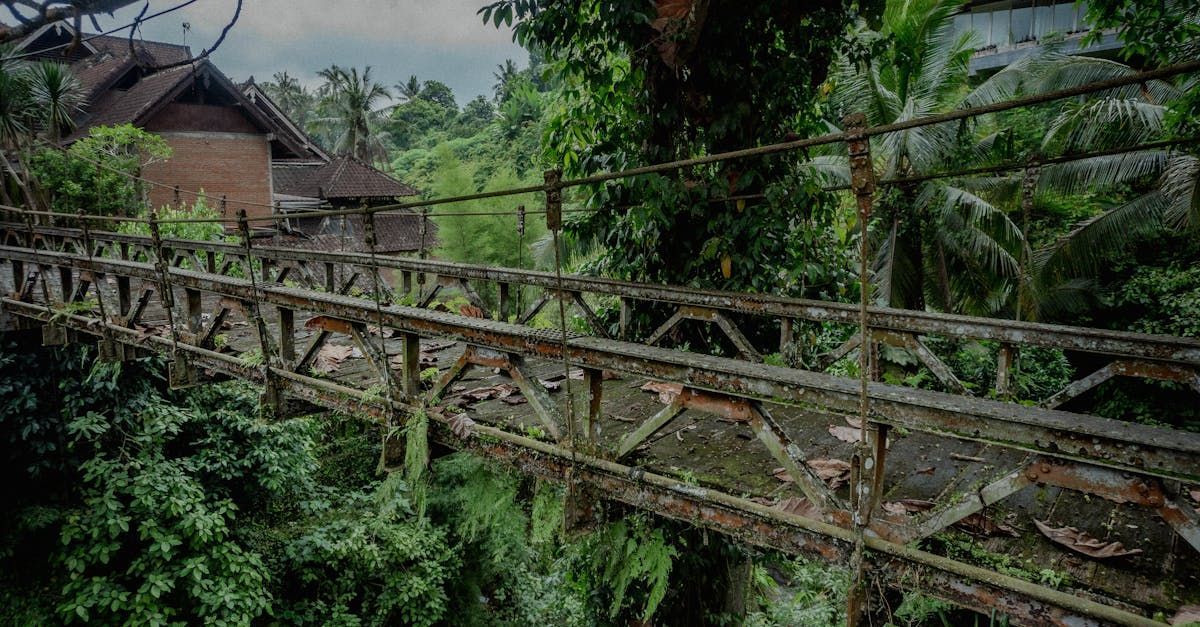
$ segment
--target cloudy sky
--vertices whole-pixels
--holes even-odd
[[[376,79],[390,86],[414,74],[422,80],[437,79],[451,86],[460,106],[478,94],[490,95],[495,67],[510,57],[522,67],[527,66],[527,54],[511,40],[511,30],[485,25],[475,12],[489,0],[245,0],[240,19],[213,58],[222,71],[239,81],[251,76],[263,82],[276,72],[285,70],[309,84],[316,84],[315,72],[334,63],[344,66],[372,66]],[[212,43],[234,12],[237,0],[200,0],[187,8],[161,17],[142,26],[143,38],[189,44],[195,54]],[[105,30],[134,21],[141,5],[100,21]],[[180,0],[151,0],[149,13],[178,4]],[[191,24],[185,35],[184,23]]]

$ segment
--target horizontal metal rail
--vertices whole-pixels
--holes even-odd
[[[1040,453],[1050,457],[1080,461],[1163,478],[1200,480],[1200,435],[1092,416],[873,382],[869,388],[873,420],[880,423]],[[572,364],[682,383],[694,388],[785,404],[820,407],[830,411],[852,414],[857,406],[857,381],[836,376],[598,338],[575,336],[564,343]],[[383,324],[400,331],[455,340],[514,354],[561,359],[563,346],[558,332],[410,307],[382,306]],[[247,280],[171,267],[169,271],[172,285],[368,324],[376,324],[375,304],[371,300],[284,286],[259,284],[257,289]],[[77,255],[4,246],[0,248],[0,259],[64,267],[155,282],[157,276],[154,264],[116,260],[91,260]]]
[[[1053,348],[1131,358],[1158,360],[1200,366],[1200,339],[1051,324],[879,307],[870,307],[869,326],[878,329]],[[856,304],[640,283],[577,275],[563,274],[561,286],[565,290],[685,306],[696,306],[736,313],[856,325],[858,312]],[[459,279],[525,285],[556,291],[560,286],[555,273],[400,257],[376,257],[375,262],[382,269],[431,274]],[[373,259],[365,253],[326,252],[274,246],[255,246],[253,252],[256,257],[273,261],[346,264],[370,268]],[[237,256],[245,254],[242,246],[231,243],[164,239],[165,248],[210,252]],[[146,247],[151,245],[150,237],[106,232],[91,232],[92,239]],[[78,239],[82,233],[77,229],[57,227],[34,227],[43,236]],[[23,238],[26,227],[9,223],[0,226]]]

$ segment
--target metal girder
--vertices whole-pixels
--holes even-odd
[[[1200,435],[1113,420],[873,382],[869,388],[874,422],[978,441],[1157,476],[1195,480],[1200,478]],[[852,413],[857,410],[857,382],[835,376],[591,337],[569,337],[566,342],[568,360],[575,365],[675,381],[690,387],[775,402],[819,405],[830,411]],[[562,344],[557,335],[518,325],[408,307],[390,306],[382,308],[384,325],[405,332],[442,337],[514,354],[562,359]],[[170,270],[172,284],[244,299],[257,298],[268,304],[374,324],[374,303],[365,299],[277,286],[260,287],[256,292],[247,280],[177,269]],[[90,261],[59,253],[37,252],[43,264],[52,262],[155,281],[153,265],[122,261]],[[33,261],[34,252],[0,246],[0,257]]]
[[[1017,345],[1043,346],[1124,357],[1171,361],[1200,365],[1200,340],[1069,326],[876,307],[869,308],[869,326],[875,329],[886,329],[911,333],[997,341]],[[574,275],[563,275],[561,285],[564,290],[618,296],[628,299],[704,307],[740,313],[850,324],[857,323],[857,307],[851,304],[753,294],[694,289],[676,286],[652,285]],[[378,258],[380,268],[450,277],[527,285],[555,289],[560,286],[554,273],[399,257]],[[277,261],[284,260],[371,266],[370,255],[362,253],[336,253],[265,246],[254,249],[256,255]],[[163,240],[166,245],[231,254],[240,253],[241,247],[230,243],[181,240]],[[149,240],[142,236],[92,231],[92,239],[143,245]],[[59,234],[64,237],[80,237],[79,230],[57,227],[37,227],[38,232]],[[0,227],[19,232],[25,229],[24,225],[8,224]]]
[[[576,480],[588,483],[609,498],[668,517],[723,533],[738,541],[836,563],[846,562],[854,541],[853,531],[789,513],[723,492],[689,485],[674,479],[484,425],[474,427],[479,437],[461,439],[436,415],[430,432],[434,440],[454,448],[471,450],[529,474],[560,482]],[[865,537],[866,563],[880,582],[892,587],[920,589],[921,593],[984,612],[997,608],[1017,623],[1056,625],[1101,625],[1105,624],[1154,625],[1152,620],[1060,590],[1055,590],[874,537]],[[399,404],[384,408],[382,398],[369,399],[363,391],[281,369],[269,368],[271,375],[281,378],[289,395],[335,410],[368,413],[381,421],[407,407]],[[237,357],[185,344],[180,347],[198,367],[261,383],[266,375],[263,370],[244,366]],[[171,350],[171,339],[155,336],[143,337],[138,331],[115,325],[107,325],[119,340],[140,345],[144,343],[165,353]],[[6,298],[1,301],[5,309],[25,317],[46,321],[54,314],[37,305]],[[60,321],[84,333],[99,335],[104,323],[83,315],[63,314]]]

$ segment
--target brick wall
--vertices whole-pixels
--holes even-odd
[[[225,194],[229,200],[228,209],[232,217],[241,206],[235,201],[242,200],[267,206],[244,205],[248,215],[271,215],[272,191],[269,142],[266,135],[200,132],[160,133],[173,150],[173,155],[168,161],[150,165],[143,172],[147,179],[173,187],[178,186],[183,190],[204,191],[211,207],[218,210],[220,197]],[[149,195],[152,205],[156,207],[172,204],[174,200],[174,190],[152,185]],[[180,196],[185,204],[191,204],[195,196],[185,193]]]

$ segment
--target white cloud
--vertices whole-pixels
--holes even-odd
[[[479,94],[489,93],[494,67],[509,57],[523,63],[527,55],[511,41],[511,30],[483,23],[476,11],[490,0],[244,0],[241,16],[214,59],[226,73],[240,80],[250,75],[267,80],[275,71],[286,70],[308,82],[315,81],[315,71],[334,63],[346,66],[373,65],[377,78],[386,84],[398,82],[411,75],[444,81],[455,90],[460,104]],[[187,44],[197,53],[212,44],[234,13],[237,0],[201,0],[192,5],[143,25],[142,37]],[[119,11],[114,17],[101,20],[104,29],[131,22],[142,8],[138,6]],[[182,0],[152,0],[150,13],[176,5]],[[186,33],[182,26],[186,21],[191,27]]]

